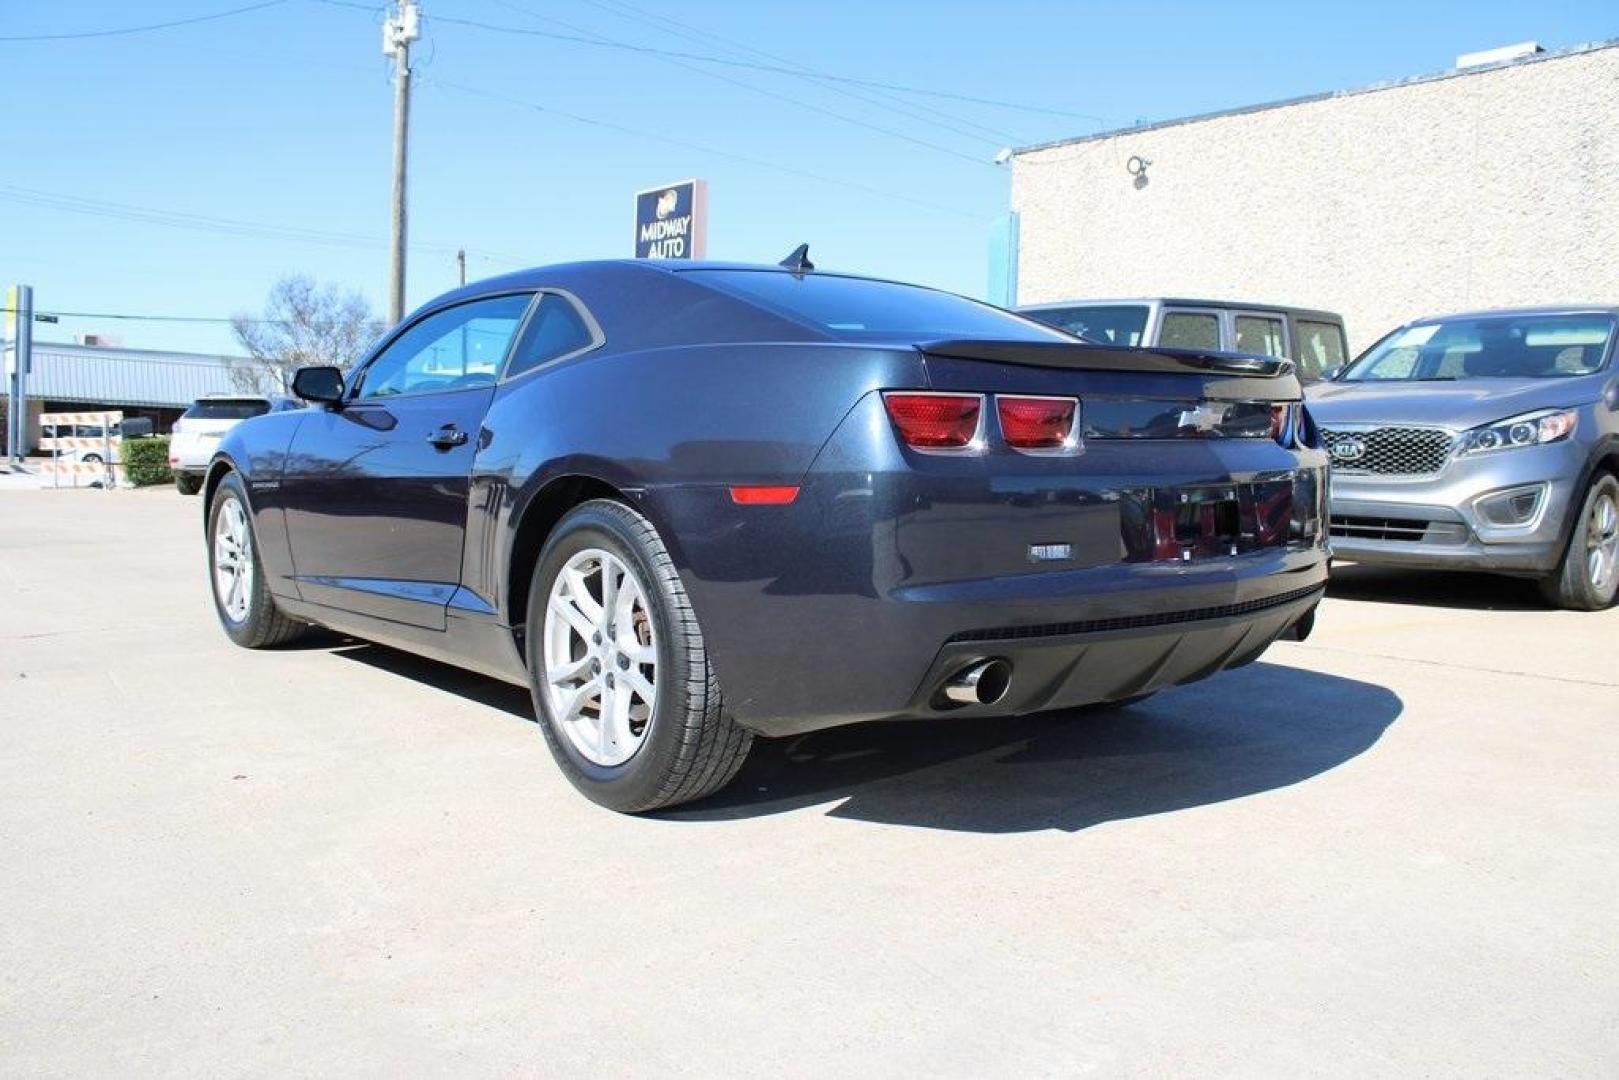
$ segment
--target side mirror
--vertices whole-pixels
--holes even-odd
[[[342,371],[334,366],[308,366],[299,368],[295,373],[292,384],[292,392],[298,397],[306,401],[327,404],[336,404],[341,402],[344,390]]]
[[[1340,364],[1323,370],[1318,377],[1319,381],[1327,382],[1335,380],[1337,376],[1343,369],[1345,365]]]

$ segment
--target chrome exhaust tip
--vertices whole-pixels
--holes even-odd
[[[1004,698],[1009,689],[1013,666],[1007,660],[995,658],[977,661],[960,670],[945,682],[942,689],[946,700],[958,705],[992,705]]]

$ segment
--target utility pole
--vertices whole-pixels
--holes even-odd
[[[33,305],[33,289],[26,285],[16,285],[7,290],[5,322],[10,346],[5,358],[7,401],[7,449],[14,465],[19,464],[26,453],[28,424],[27,377],[31,368]]]
[[[395,60],[395,88],[393,141],[392,216],[389,303],[390,321],[396,324],[403,319],[405,300],[407,213],[407,153],[411,74],[409,60],[410,44],[420,37],[419,8],[409,0],[397,0],[396,13],[387,19],[383,28],[383,52]]]
[[[460,285],[464,286],[466,283],[466,253],[464,249],[458,249],[456,257],[457,259]]]

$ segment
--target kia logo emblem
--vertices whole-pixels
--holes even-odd
[[[1356,438],[1347,438],[1335,442],[1331,447],[1331,455],[1334,460],[1342,462],[1353,462],[1361,460],[1366,455],[1366,446],[1363,440]]]

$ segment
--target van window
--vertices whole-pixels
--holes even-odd
[[[1214,313],[1174,311],[1163,314],[1158,344],[1164,347],[1217,351],[1221,348],[1218,316]]]
[[[1278,357],[1285,357],[1283,322],[1279,317],[1248,315],[1236,315],[1235,320],[1235,347],[1238,352]]]
[[[1296,349],[1300,372],[1307,378],[1317,378],[1322,372],[1341,366],[1347,358],[1347,349],[1343,328],[1336,324],[1300,319],[1295,322],[1297,337]]]

